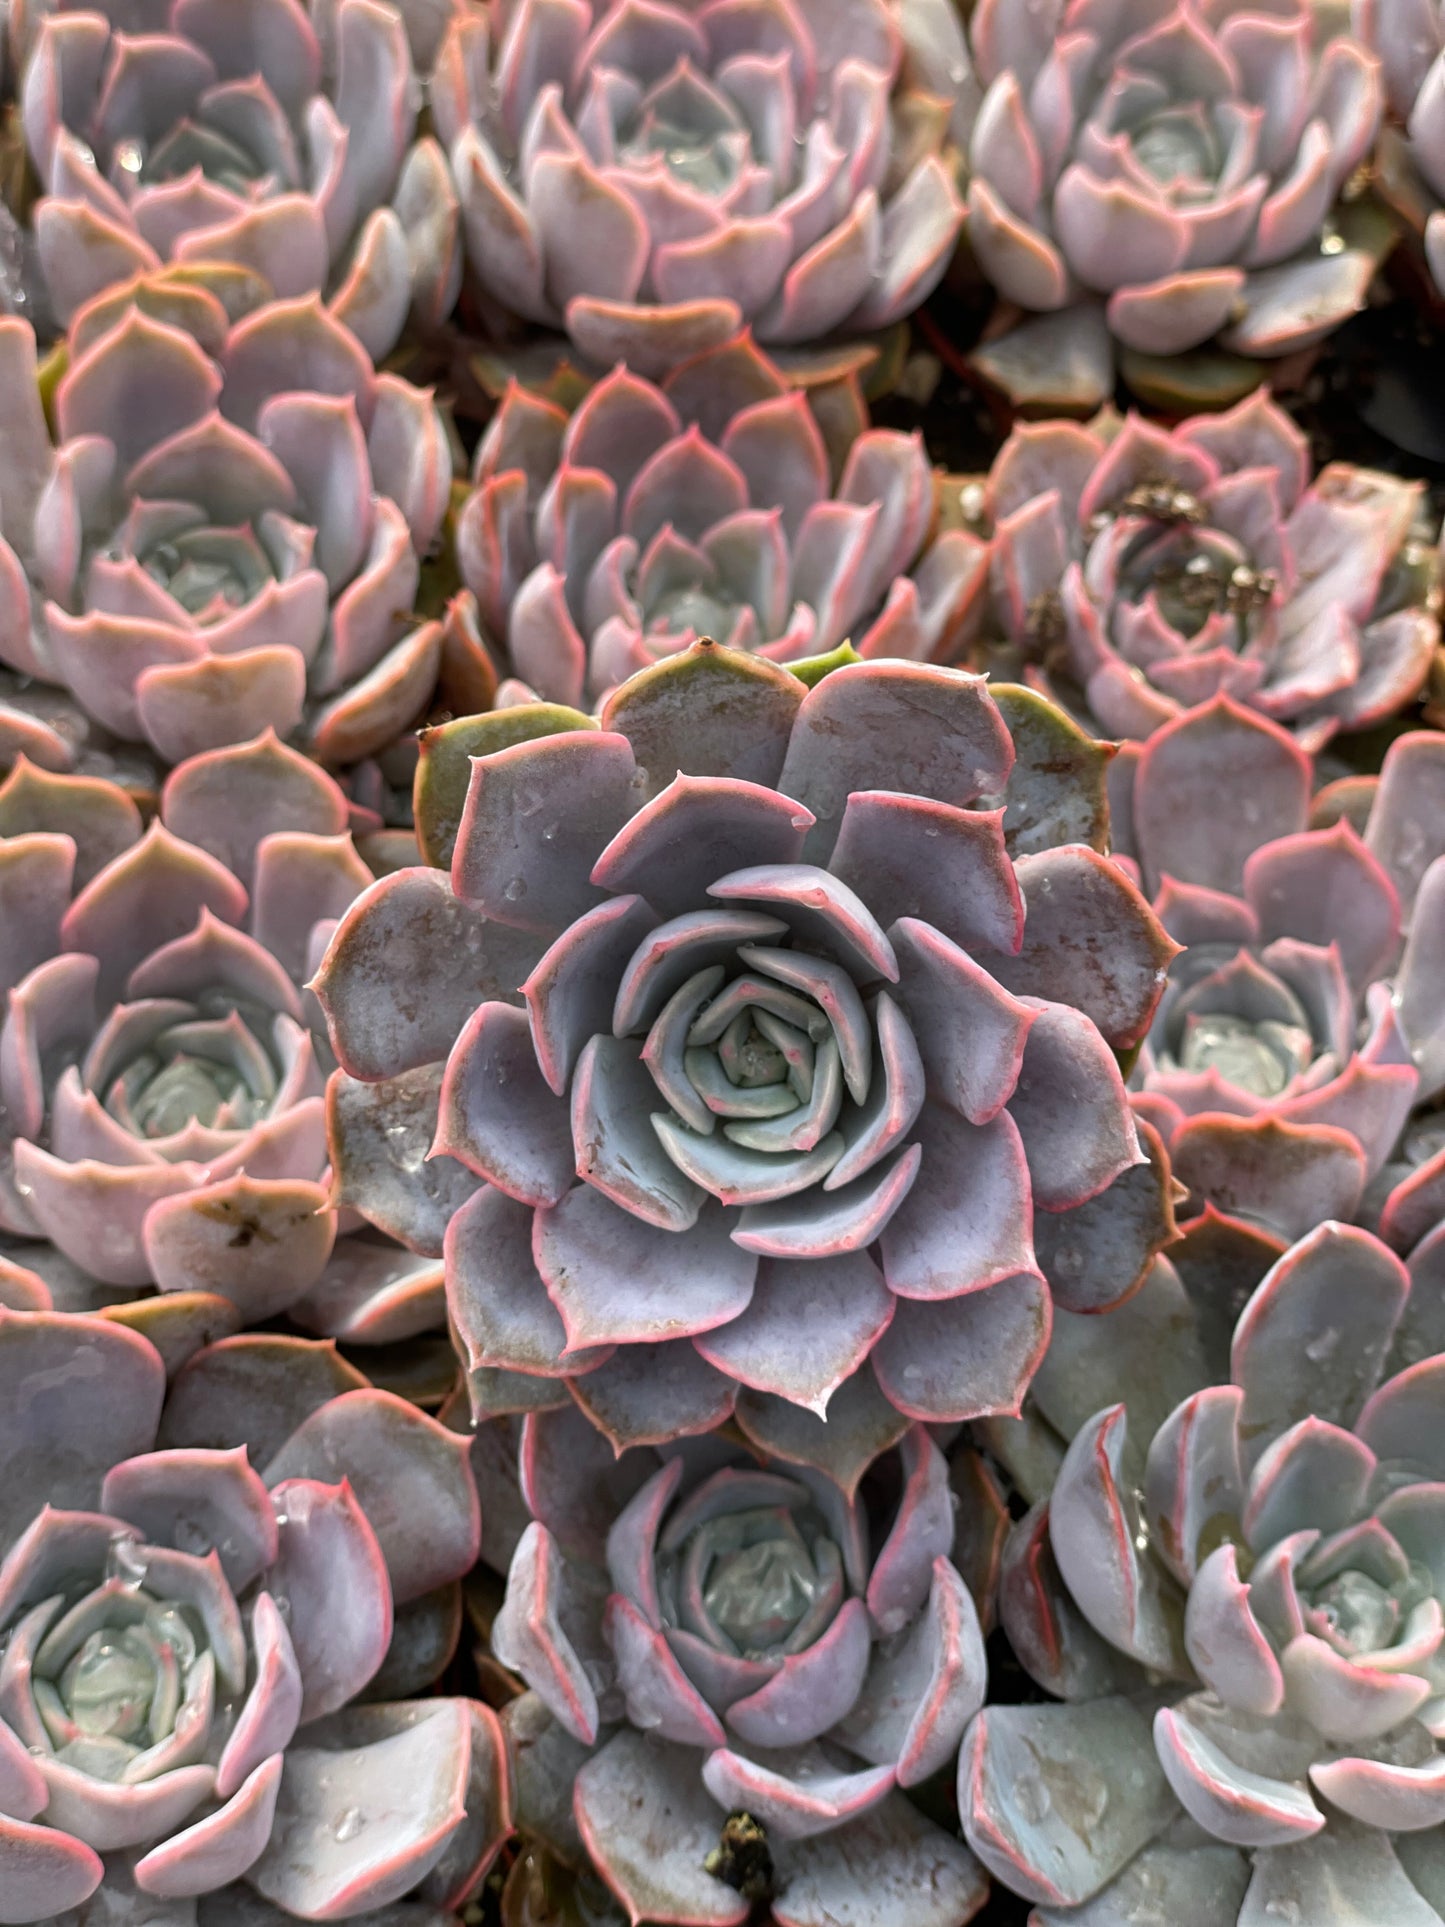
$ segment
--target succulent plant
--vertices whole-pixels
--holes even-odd
[[[920,436],[865,427],[852,442],[835,489],[824,439],[808,401],[745,336],[691,361],[657,387],[620,365],[570,415],[512,385],[477,450],[474,492],[458,515],[457,544],[462,577],[478,598],[485,630],[508,649],[516,675],[545,698],[570,704],[601,695],[634,672],[686,648],[700,636],[784,662],[827,652],[850,636],[860,655],[944,660],[963,642],[986,581],[987,545],[962,529],[938,530],[934,477]]]
[[[0,689],[0,755],[7,764],[18,750],[52,769],[74,762],[78,736],[143,745],[164,764],[274,728],[280,737],[299,733],[322,762],[346,765],[386,745],[429,704],[442,655],[443,625],[411,616],[420,563],[446,512],[451,463],[447,437],[429,394],[390,374],[375,374],[362,344],[311,296],[264,304],[233,324],[208,288],[173,282],[133,284],[102,297],[79,315],[68,340],[68,365],[53,394],[58,445],[51,447],[37,389],[34,339],[25,323],[0,319],[0,376],[6,389],[8,471],[0,498],[0,660],[16,673]],[[65,722],[34,684],[60,687],[75,713]]]
[[[451,776],[437,766],[448,739],[424,745],[418,796],[422,844],[452,867],[407,869],[370,887],[342,920],[315,981],[340,1065],[330,1097],[338,1196],[390,1230],[403,1209],[444,1223],[449,1305],[478,1385],[492,1372],[522,1375],[532,1405],[575,1398],[619,1447],[711,1429],[732,1412],[761,1447],[837,1464],[902,1434],[905,1416],[938,1420],[1015,1407],[1048,1334],[1050,1286],[1068,1303],[1106,1303],[1128,1291],[1170,1229],[1168,1176],[1137,1139],[1115,1056],[1145,1032],[1173,949],[1131,883],[1083,839],[1102,839],[1102,751],[1028,691],[994,694],[968,672],[897,662],[812,665],[813,685],[757,658],[702,645],[619,686],[596,724],[546,705],[453,725]]]
[[[1147,356],[1173,356],[1213,341],[1243,356],[1275,357],[1320,340],[1363,304],[1375,259],[1331,226],[1332,211],[1373,143],[1382,107],[1378,62],[1309,0],[1188,0],[1120,6],[1093,0],[980,0],[970,27],[971,57],[984,92],[969,142],[968,237],[980,268],[1004,297],[1034,314],[1069,316],[1048,338],[1058,352],[1094,350],[1108,360],[1108,338]]]
[[[1384,7],[1379,0],[1352,0],[1351,30],[1379,58],[1386,106],[1402,130],[1408,183],[1403,199],[1404,211],[1418,219],[1427,260],[1438,289],[1445,290],[1445,145],[1445,22],[1438,0],[1402,0]],[[1403,205],[1389,150],[1398,136],[1381,138],[1382,166],[1394,204]]]
[[[118,281],[168,265],[223,264],[257,273],[282,300],[327,292],[332,310],[378,359],[393,347],[413,307],[423,325],[443,321],[457,298],[461,273],[456,196],[438,143],[412,140],[419,95],[402,15],[383,0],[341,0],[314,18],[297,0],[146,0],[146,4],[51,11],[46,0],[20,0],[10,15],[25,134],[44,193],[33,215],[38,257],[56,319],[63,328],[85,304]]]
[[[1161,728],[1127,763],[1117,780],[1119,847],[1136,858],[1162,924],[1185,949],[1170,965],[1171,980],[1138,1063],[1136,1108],[1155,1124],[1169,1146],[1175,1174],[1197,1197],[1299,1236],[1326,1217],[1354,1217],[1365,1192],[1385,1171],[1411,1110],[1445,1092],[1439,960],[1445,905],[1445,739],[1433,731],[1403,734],[1387,752],[1381,777],[1356,796],[1359,830],[1346,814],[1309,825],[1311,764],[1283,730],[1220,696]]]
[[[119,788],[88,778],[48,775],[21,762],[0,790],[0,992],[9,993],[0,1034],[0,1227],[13,1241],[0,1256],[0,1303],[83,1311],[160,1287],[125,1314],[159,1332],[235,1329],[286,1312],[307,1328],[366,1341],[408,1335],[441,1323],[441,1268],[369,1239],[347,1236],[330,1201],[323,1093],[331,1062],[318,1009],[301,988],[342,911],[373,878],[350,841],[346,800],[321,770],[267,736],[248,746],[209,753],[179,766],[164,788],[159,818],[143,836],[137,807]]]
[[[431,85],[432,114],[450,153],[469,260],[485,293],[517,316],[566,330],[585,358],[653,377],[750,323],[763,341],[805,344],[838,329],[879,329],[913,310],[944,273],[963,215],[948,138],[954,91],[967,68],[961,33],[946,0],[766,0],[744,7],[727,0],[522,0],[458,12],[450,24]]]
[[[1000,1615],[1021,1660],[1064,1704],[988,1708],[974,1720],[959,1763],[960,1807],[973,1851],[1007,1884],[1035,1901],[1042,1924],[1186,1917],[1203,1927],[1286,1920],[1356,1927],[1383,1920],[1429,1924],[1445,1901],[1439,1827],[1445,1820],[1445,1659],[1441,1652],[1445,1571],[1440,1408],[1445,1389],[1440,1298],[1365,1230],[1326,1222],[1277,1258],[1235,1324],[1223,1382],[1201,1382],[1158,1425],[1158,1351],[1114,1352],[1117,1401],[1078,1422],[1049,1490],[1013,1530],[1000,1583]],[[1188,1371],[1182,1321],[1175,1312],[1168,1372]],[[1108,1370],[1105,1347],[1094,1347],[1090,1392]],[[1206,1232],[1220,1254],[1223,1220]]]
[[[985,1697],[986,1667],[979,1610],[953,1559],[956,1502],[943,1452],[915,1425],[855,1490],[716,1439],[688,1451],[633,1451],[602,1467],[576,1410],[527,1420],[520,1459],[523,1488],[533,1514],[512,1559],[504,1603],[492,1626],[492,1651],[534,1690],[505,1711],[517,1770],[518,1824],[570,1863],[595,1866],[633,1920],[721,1927],[749,1919],[750,1903],[768,1897],[778,1927],[891,1923],[905,1898],[916,1927],[963,1927],[987,1890],[973,1858],[904,1796],[952,1766],[962,1731]],[[741,1866],[727,1850],[745,1814],[751,1852]]]
[[[88,1918],[196,1920],[194,1896],[207,1895],[206,1922],[350,1918],[414,1892],[437,1908],[461,1904],[508,1831],[508,1776],[495,1715],[467,1699],[397,1699],[396,1683],[418,1671],[410,1632],[476,1557],[480,1513],[463,1443],[440,1425],[345,1369],[329,1347],[292,1340],[230,1340],[196,1354],[167,1394],[162,1356],[141,1336],[103,1318],[0,1310],[0,1461],[7,1479],[0,1533],[0,1764],[0,1915],[9,1923],[64,1921],[89,1900]]]
[[[996,622],[1013,647],[1076,689],[1105,734],[1138,740],[1196,703],[1223,692],[1290,727],[1314,750],[1340,730],[1361,730],[1393,714],[1421,694],[1438,646],[1438,549],[1423,523],[1423,488],[1385,473],[1336,461],[1312,476],[1306,438],[1262,388],[1225,414],[1195,417],[1170,432],[1139,419],[1023,424],[1015,429],[991,469],[987,496],[996,531],[993,565]]]

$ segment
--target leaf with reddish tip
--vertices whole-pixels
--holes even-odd
[[[377,1082],[445,1059],[457,1035],[478,1005],[494,997],[512,1004],[545,947],[539,938],[492,923],[454,894],[444,874],[420,867],[400,871],[373,884],[342,917],[313,986],[328,1018],[333,1046],[343,1066],[355,1077]]]
[[[1239,896],[1243,888],[1245,863],[1254,851],[1276,838],[1302,831],[1306,825],[1311,777],[1309,760],[1284,729],[1222,695],[1168,723],[1150,737],[1140,758],[1134,785],[1134,816],[1139,852],[1150,891],[1166,877]],[[1220,810],[1221,773],[1227,772],[1230,803]],[[1249,810],[1232,806],[1235,798],[1249,799]]]
[[[1136,889],[1115,864],[1083,846],[1070,846],[1019,859],[1016,868],[1026,907],[1023,945],[1017,956],[1003,956],[991,967],[998,980],[1015,993],[1073,1005],[1091,1018],[1109,1044],[1122,1050],[1137,1044],[1146,1033],[1164,989],[1168,965],[1179,950]]]
[[[630,740],[650,798],[661,793],[680,770],[697,777],[723,777],[767,785],[778,784],[793,723],[805,692],[795,678],[760,657],[749,656],[708,643],[696,643],[687,650],[633,676],[610,695],[602,710],[602,728],[619,732]]]
[[[183,1366],[169,1389],[158,1441],[162,1447],[248,1448],[255,1464],[266,1465],[309,1414],[341,1393],[365,1388],[366,1379],[338,1355],[334,1343],[258,1333],[222,1339],[200,1351]]]
[[[305,1418],[263,1472],[267,1484],[274,1489],[286,1481],[347,1479],[364,1514],[390,1571],[392,1595],[399,1602],[413,1599],[466,1572],[476,1559],[480,1534],[479,1503],[469,1464],[467,1442],[399,1397],[377,1389],[362,1389],[334,1398]]]
[[[1328,1125],[1299,1126],[1269,1118],[1237,1118],[1210,1112],[1187,1120],[1173,1138],[1170,1151],[1177,1179],[1188,1188],[1197,1204],[1212,1204],[1225,1213],[1242,1217],[1288,1239],[1298,1238],[1327,1218],[1348,1220],[1355,1214],[1364,1186],[1367,1164],[1357,1141],[1347,1131]]]
[[[1147,1717],[1128,1700],[1117,1696],[1077,1705],[993,1706],[978,1714],[966,1737],[958,1768],[958,1798],[965,1840],[990,1871],[1014,1891],[1039,1904],[1073,1908],[1097,1894],[1174,1818],[1178,1811],[1154,1756]]]
[[[899,662],[844,665],[809,691],[796,717],[779,786],[818,818],[804,852],[808,860],[826,863],[836,840],[850,792],[890,787],[960,808],[1004,788],[1014,759],[1008,733],[982,679],[963,671]]]
[[[378,1540],[347,1482],[329,1486],[302,1477],[272,1487],[280,1530],[279,1554],[267,1581],[286,1620],[302,1682],[302,1723],[347,1705],[377,1672],[391,1639],[393,1616],[391,1588]],[[338,1596],[347,1598],[347,1612],[339,1618],[329,1609]]]
[[[288,1748],[271,1844],[246,1877],[261,1894],[289,1912],[310,1919],[339,1919],[384,1906],[407,1893],[437,1864],[464,1819],[471,1764],[472,1719],[469,1701],[440,1698],[412,1703],[363,1707],[345,1715],[333,1743]]]
[[[333,1204],[355,1204],[372,1224],[423,1256],[441,1257],[446,1223],[476,1187],[477,1179],[452,1158],[430,1156],[435,1137],[444,1066],[431,1063],[375,1084],[362,1083],[337,1070],[327,1085],[327,1124],[333,1162]]]
[[[554,704],[522,703],[471,717],[462,717],[419,732],[420,755],[414,791],[414,808],[419,842],[426,864],[445,870],[450,868],[472,781],[472,760],[549,735],[596,727],[595,720],[577,710]]]
[[[335,1235],[335,1215],[327,1209],[326,1190],[318,1183],[258,1179],[239,1176],[157,1201],[146,1214],[143,1231],[146,1255],[155,1284],[162,1291],[200,1289],[234,1302],[248,1323],[262,1323],[306,1293],[319,1278],[330,1255]]]
[[[750,1915],[750,1902],[704,1869],[706,1858],[719,1844],[724,1811],[713,1802],[699,1781],[697,1753],[629,1730],[620,1733],[578,1771],[573,1795],[577,1825],[596,1868],[625,1909],[634,1927],[645,1921],[680,1927],[739,1927]]]

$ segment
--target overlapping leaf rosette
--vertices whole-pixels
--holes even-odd
[[[703,645],[620,686],[597,724],[564,709],[508,710],[478,721],[473,761],[450,873],[418,868],[378,881],[343,918],[316,980],[341,1068],[332,1083],[331,1139],[341,1198],[385,1224],[409,1185],[448,1199],[448,1301],[475,1379],[520,1374],[530,1404],[577,1401],[619,1447],[709,1430],[732,1413],[763,1449],[829,1463],[900,1436],[907,1417],[943,1420],[1016,1406],[1047,1337],[1051,1298],[1103,1305],[1127,1292],[1170,1230],[1170,1182],[1157,1149],[1141,1149],[1114,1055],[1144,1034],[1173,948],[1130,883],[1084,839],[1103,840],[1102,751],[1028,691],[991,693],[977,676],[919,664],[854,662],[805,681],[758,659]],[[419,820],[425,844],[441,812],[424,745]]]
[[[441,1266],[356,1231],[331,1204],[323,1093],[331,1062],[319,1011],[301,988],[343,911],[373,879],[348,834],[348,804],[331,778],[270,737],[187,761],[168,779],[157,820],[143,835],[137,806],[115,785],[18,766],[0,790],[0,989],[9,992],[0,1041],[0,1228],[10,1236],[0,1260],[0,1302],[78,1311],[114,1302],[179,1357],[205,1334],[263,1322],[284,1311],[305,1328],[366,1343],[414,1335],[442,1322]]]
[[[127,278],[161,268],[219,264],[256,273],[282,299],[322,294],[377,360],[392,349],[413,309],[423,327],[447,318],[462,278],[457,203],[443,152],[433,138],[412,141],[420,95],[402,14],[383,0],[341,0],[315,17],[297,0],[151,0],[137,7],[52,8],[47,0],[27,0],[10,10],[25,135],[43,192],[33,216],[38,255],[55,318],[63,328],[89,300]]]
[[[1383,100],[1377,60],[1307,0],[1185,0],[1122,7],[1099,0],[1056,0],[1022,8],[1010,0],[980,0],[969,29],[973,63],[984,92],[969,145],[968,237],[982,271],[1007,300],[1048,322],[1030,325],[1037,353],[1084,354],[1099,364],[1102,392],[1110,391],[1110,339],[1148,357],[1174,356],[1212,342],[1242,356],[1276,357],[1318,341],[1363,305],[1375,258],[1336,229],[1334,212],[1374,142]]]
[[[480,1512],[463,1445],[442,1426],[344,1371],[329,1347],[282,1340],[231,1340],[196,1355],[167,1396],[163,1358],[145,1338],[99,1318],[0,1311],[0,1456],[7,1495],[0,1511],[0,1918],[17,1923],[95,1918],[192,1924],[211,1925],[351,1918],[411,1895],[432,1911],[461,1904],[473,1891],[509,1829],[508,1771],[495,1715],[465,1698],[399,1699],[434,1676],[406,1631],[418,1602],[451,1588],[477,1555]]]
[[[1195,417],[1170,432],[1136,417],[1020,425],[1010,436],[990,473],[995,621],[1016,652],[1077,691],[1104,734],[1140,740],[1189,707],[1223,692],[1290,727],[1308,748],[1319,749],[1336,731],[1365,729],[1418,698],[1439,650],[1437,533],[1426,525],[1423,487],[1383,472],[1336,461],[1313,474],[1305,436],[1261,388],[1227,413]]]
[[[1354,814],[1325,805],[1311,824],[1311,764],[1283,731],[1222,696],[1167,725],[1126,761],[1117,786],[1119,848],[1136,856],[1161,923],[1182,946],[1136,1069],[1136,1108],[1155,1123],[1169,1145],[1176,1175],[1196,1196],[1297,1237],[1326,1217],[1351,1217],[1399,1178],[1397,1146],[1414,1106],[1433,1103],[1445,1088],[1439,985],[1445,874],[1445,743],[1436,732],[1409,732],[1390,746],[1379,779],[1347,785]]]
[[[810,343],[836,330],[877,330],[909,313],[944,273],[962,218],[949,122],[968,66],[960,29],[945,0],[763,0],[749,6],[726,0],[516,0],[454,15],[431,84],[432,115],[450,154],[469,263],[483,291],[507,311],[569,334],[584,357],[605,368],[617,360],[651,378],[748,325],[766,342]]]
[[[0,690],[0,755],[66,768],[87,736],[142,747],[164,764],[271,729],[283,738],[298,734],[324,763],[346,765],[385,747],[429,704],[443,652],[443,625],[412,616],[421,563],[446,510],[451,468],[447,437],[429,393],[374,369],[362,343],[311,297],[262,304],[232,324],[212,289],[165,280],[132,284],[87,307],[68,336],[68,364],[54,391],[55,446],[42,415],[32,334],[22,322],[0,320],[0,378],[5,383],[7,472],[0,494],[0,659],[12,672]]]
[[[571,414],[512,385],[477,450],[474,491],[458,515],[457,546],[462,578],[477,596],[485,631],[508,651],[516,676],[546,699],[572,704],[601,696],[636,670],[684,650],[701,636],[784,663],[830,651],[848,638],[862,656],[948,660],[971,631],[987,579],[987,544],[963,528],[939,529],[936,480],[920,436],[860,425],[834,486],[827,444],[809,402],[745,336],[695,358],[656,386],[620,365]]]
[[[1370,1233],[1329,1222],[1283,1253],[1251,1295],[1234,1329],[1224,1383],[1206,1379],[1153,1429],[1155,1394],[1131,1374],[1115,1387],[1124,1397],[1078,1424],[1048,1493],[1017,1526],[1005,1554],[1000,1613],[1022,1663],[1066,1704],[987,1708],[973,1723],[960,1762],[960,1803],[969,1844],[1003,1881],[1035,1901],[1044,1924],[1184,1916],[1204,1927],[1293,1919],[1351,1927],[1385,1919],[1429,1926],[1445,1903],[1442,1615],[1445,1580],[1440,1408],[1445,1389],[1440,1302]],[[1116,1353],[1113,1368],[1156,1369],[1157,1352]]]
[[[604,1485],[591,1461],[585,1426],[575,1411],[527,1422],[519,1470],[533,1517],[516,1549],[491,1649],[534,1690],[504,1713],[515,1761],[519,1826],[565,1863],[597,1868],[632,1920],[723,1926],[749,1919],[751,1903],[768,1897],[778,1927],[819,1927],[840,1917],[877,1927],[907,1919],[922,1927],[959,1927],[981,1906],[987,1887],[973,1858],[905,1796],[952,1766],[963,1730],[984,1699],[986,1670],[980,1614],[953,1557],[956,1502],[943,1452],[918,1425],[854,1487],[715,1439],[688,1450],[625,1452]],[[750,1858],[730,1851],[730,1816],[746,1813]]]

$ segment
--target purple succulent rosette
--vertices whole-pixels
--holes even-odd
[[[195,1921],[199,1895],[208,1925],[351,1918],[412,1894],[435,1910],[461,1904],[473,1891],[510,1827],[508,1771],[496,1715],[463,1698],[398,1699],[396,1684],[417,1671],[409,1628],[476,1558],[480,1511],[464,1444],[434,1420],[347,1372],[327,1346],[233,1339],[196,1355],[167,1396],[163,1358],[145,1338],[103,1319],[0,1310],[0,1461],[6,1476],[0,1528],[0,1904],[9,1923],[66,1921],[89,1901],[88,1919]]]
[[[901,1435],[906,1417],[944,1420],[1015,1408],[1048,1335],[1051,1293],[1098,1307],[1128,1292],[1170,1230],[1168,1175],[1139,1143],[1115,1056],[1146,1032],[1173,947],[1124,873],[1078,837],[1104,834],[1080,771],[1101,775],[1102,751],[1029,691],[999,692],[967,672],[898,662],[850,663],[805,682],[761,660],[702,645],[621,685],[596,725],[568,710],[502,711],[484,727],[514,729],[510,747],[475,755],[450,873],[415,868],[381,880],[344,916],[315,981],[341,1068],[331,1083],[331,1139],[341,1198],[386,1228],[422,1186],[445,1228],[449,1305],[474,1375],[521,1374],[535,1403],[576,1400],[619,1447],[712,1429],[732,1412],[761,1448],[829,1463]]]
[[[1036,316],[1059,317],[1038,342],[1088,344],[1107,372],[1111,340],[1149,356],[1174,356],[1212,341],[1242,356],[1276,357],[1318,341],[1363,305],[1375,260],[1331,228],[1332,213],[1353,172],[1371,151],[1383,103],[1377,60],[1357,41],[1322,24],[1309,0],[1152,0],[1130,7],[1099,0],[1053,0],[1022,7],[1014,0],[980,0],[970,26],[971,57],[984,92],[969,142],[968,237],[981,269],[1003,296]]]
[[[1436,732],[1405,733],[1388,750],[1379,779],[1351,786],[1356,810],[1310,828],[1311,764],[1283,731],[1222,696],[1160,729],[1117,773],[1115,821],[1121,850],[1136,858],[1162,924],[1184,946],[1138,1062],[1136,1109],[1155,1124],[1168,1144],[1175,1175],[1194,1195],[1298,1237],[1327,1217],[1349,1218],[1399,1176],[1397,1146],[1414,1106],[1436,1103],[1445,1087],[1440,961],[1445,919],[1445,739]]]
[[[571,704],[598,698],[635,671],[686,649],[701,636],[784,663],[828,652],[850,637],[859,655],[947,660],[966,639],[987,581],[987,544],[961,529],[937,531],[936,481],[920,436],[865,427],[851,444],[835,487],[823,435],[802,391],[789,390],[781,372],[744,337],[694,359],[657,386],[619,365],[571,414],[512,385],[477,450],[473,492],[458,516],[457,549],[462,577],[477,597],[485,630],[508,650],[516,675],[546,699]]]
[[[760,1892],[740,1892],[718,1863],[727,1816],[746,1813],[767,1866],[753,1869],[779,1927],[814,1927],[843,1918],[865,1927],[963,1927],[988,1891],[974,1858],[905,1796],[953,1764],[964,1729],[985,1698],[986,1666],[979,1610],[953,1559],[956,1501],[944,1455],[919,1425],[855,1489],[715,1439],[684,1450],[626,1452],[602,1482],[577,1412],[527,1421],[519,1473],[533,1517],[516,1548],[491,1648],[533,1691],[504,1714],[516,1762],[519,1825],[568,1863],[595,1866],[632,1919],[699,1927],[737,1927]]]
[[[750,324],[765,342],[806,343],[838,330],[876,330],[904,317],[926,297],[944,273],[963,217],[949,132],[955,90],[968,69],[961,31],[945,0],[704,0],[515,0],[455,14],[431,81],[432,114],[450,155],[470,264],[486,294],[516,315],[567,332],[585,357],[604,368],[619,360],[651,378]]]
[[[350,1232],[331,1202],[323,1088],[332,1063],[318,1009],[301,987],[344,910],[373,879],[348,835],[348,805],[336,785],[311,763],[271,739],[189,760],[168,779],[157,820],[143,836],[137,806],[118,788],[94,779],[44,774],[21,762],[0,790],[0,991],[7,992],[0,1053],[0,1302],[81,1311],[128,1300],[126,1315],[158,1334],[232,1329],[287,1313],[305,1328],[366,1343],[412,1335],[442,1322],[441,1266]]]
[[[1157,1351],[1121,1347],[1111,1363],[1120,1402],[1078,1419],[1049,1490],[1013,1530],[1000,1591],[1001,1619],[1024,1666],[1065,1704],[987,1708],[973,1723],[959,1763],[960,1805],[969,1844],[1001,1880],[1036,1903],[1042,1924],[1140,1920],[1145,1904],[1205,1927],[1294,1919],[1351,1927],[1387,1920],[1427,1927],[1445,1903],[1440,1827],[1445,1820],[1445,1616],[1444,1358],[1439,1294],[1364,1230],[1327,1222],[1281,1255],[1249,1298],[1234,1327],[1222,1383],[1201,1371],[1198,1386],[1160,1420]],[[1177,1310],[1169,1373],[1187,1371]],[[1089,1391],[1110,1367],[1097,1347]],[[1218,1266],[1207,1282],[1216,1294],[1230,1281]]]
[[[1140,740],[1193,705],[1224,693],[1293,728],[1307,748],[1318,749],[1337,731],[1368,728],[1416,700],[1426,682],[1440,637],[1433,602],[1439,571],[1435,536],[1423,526],[1423,488],[1383,472],[1335,462],[1312,476],[1305,436],[1262,388],[1226,413],[1196,417],[1169,431],[1133,416],[1085,425],[1061,422],[1020,425],[1002,449],[989,476],[995,621],[1014,648],[1076,687],[1105,734]]]
[[[439,143],[412,139],[419,95],[402,14],[383,0],[341,0],[314,20],[299,0],[145,0],[137,6],[55,9],[27,0],[10,10],[25,136],[43,191],[33,218],[38,257],[55,318],[63,328],[89,300],[116,283],[160,268],[218,264],[258,274],[279,299],[326,294],[332,311],[378,360],[394,346],[412,310],[423,326],[442,322],[456,301],[461,275],[457,199]]]
[[[164,765],[274,729],[335,767],[382,750],[428,706],[442,660],[443,626],[411,615],[423,556],[437,535],[447,504],[452,458],[431,394],[374,369],[362,344],[312,297],[263,304],[233,323],[209,288],[140,283],[101,298],[81,315],[68,339],[68,366],[55,391],[56,445],[41,414],[33,335],[23,322],[0,319],[0,379],[6,391],[7,476],[0,486],[0,660],[14,675],[0,676],[0,759],[22,752],[51,769],[73,763],[77,736],[142,746]],[[54,720],[45,689],[60,688],[77,714],[70,724]]]

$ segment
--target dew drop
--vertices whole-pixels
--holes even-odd
[[[1341,1334],[1338,1328],[1328,1328],[1307,1343],[1304,1348],[1305,1355],[1312,1363],[1321,1364],[1330,1359],[1338,1348]]]
[[[139,1535],[133,1532],[116,1533],[111,1539],[106,1561],[106,1577],[117,1582],[125,1592],[139,1592],[144,1582],[147,1570],[146,1560],[140,1549]]]
[[[345,1809],[334,1825],[333,1830],[334,1837],[340,1842],[347,1842],[357,1837],[364,1825],[364,1816],[359,1808],[352,1806]]]
[[[526,894],[526,881],[520,877],[514,877],[504,886],[503,895],[508,902],[517,902]]]
[[[1052,1811],[1053,1801],[1048,1788],[1039,1776],[1027,1773],[1016,1780],[1014,1792],[1015,1802],[1022,1817],[1030,1824],[1041,1824]]]

